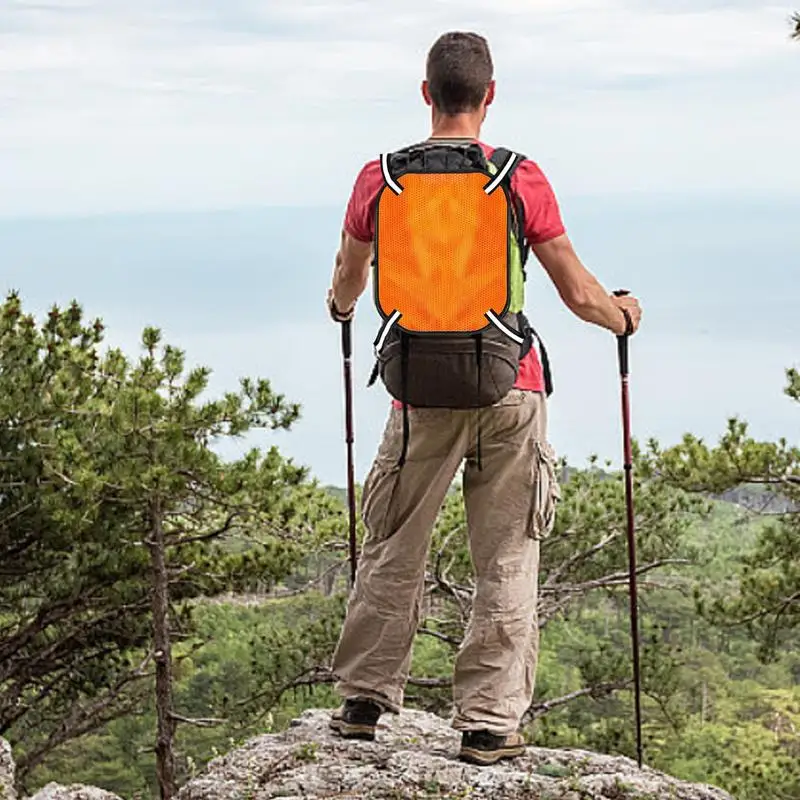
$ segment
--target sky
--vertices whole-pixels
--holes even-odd
[[[800,441],[800,412],[782,393],[784,367],[800,364],[800,287],[795,257],[800,207],[800,103],[800,44],[789,42],[791,5],[707,0],[467,0],[460,2],[311,2],[122,0],[0,1],[0,275],[36,313],[75,297],[108,324],[109,340],[135,354],[140,330],[154,323],[195,362],[212,367],[214,391],[234,388],[240,375],[263,375],[304,410],[293,432],[254,437],[256,443],[275,443],[326,483],[344,484],[346,476],[338,328],[325,317],[324,303],[346,199],[363,161],[428,134],[429,116],[418,92],[428,46],[445,29],[471,29],[489,37],[499,89],[483,131],[484,140],[514,148],[537,161],[555,188],[568,232],[585,263],[609,289],[624,285],[642,299],[643,327],[632,343],[631,381],[634,435],[672,443],[688,430],[715,440],[730,415],[744,416],[757,436]],[[578,464],[592,452],[620,464],[619,392],[614,337],[577,320],[564,308],[543,272],[531,264],[526,311],[546,341],[554,366],[556,391],[550,402],[550,434],[556,450]],[[365,389],[378,317],[367,293],[360,303],[355,325],[357,479],[364,480],[389,404],[382,386]]]

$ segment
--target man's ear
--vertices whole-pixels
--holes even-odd
[[[427,106],[432,106],[432,101],[427,80],[423,80],[421,86],[421,91],[425,102]]]
[[[496,85],[493,79],[489,84],[484,105],[489,106],[493,101],[495,97],[495,91]]]

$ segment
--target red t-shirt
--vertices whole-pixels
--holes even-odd
[[[519,199],[524,210],[525,236],[529,244],[539,244],[562,235],[565,231],[558,205],[552,188],[542,171],[533,161],[526,159],[516,168],[511,180],[511,190]],[[374,223],[377,198],[384,182],[379,158],[367,163],[360,172],[355,182],[347,208],[343,228],[350,236],[363,242],[371,242],[374,237]],[[544,381],[541,363],[535,348],[531,349],[521,362],[515,388],[531,391],[544,391]],[[495,149],[482,142],[478,142],[488,159]],[[392,400],[395,407],[403,407],[399,401]]]

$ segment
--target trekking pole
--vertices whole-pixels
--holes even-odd
[[[355,585],[357,555],[356,550],[356,514],[354,472],[353,449],[353,401],[352,378],[352,320],[342,321],[342,344],[345,391],[345,420],[347,455],[347,483],[349,518],[350,573],[351,588]]]
[[[629,335],[618,335],[618,356],[621,381],[621,390],[624,450],[624,462],[629,570],[629,586],[631,627],[635,692],[635,708],[638,766],[642,768],[641,682],[640,673],[637,578],[636,567],[636,548],[633,497],[631,433],[629,389]],[[628,294],[628,290],[616,290],[613,294],[618,297]]]

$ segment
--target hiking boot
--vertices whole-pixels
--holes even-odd
[[[377,722],[383,711],[380,705],[373,701],[361,699],[347,699],[341,706],[332,713],[329,726],[343,738],[350,739],[359,739],[369,741],[374,741]]]
[[[459,759],[464,761],[482,766],[492,765],[503,759],[515,758],[524,754],[526,747],[523,737],[518,733],[513,733],[506,735],[498,735],[484,730],[479,731],[463,731]]]

